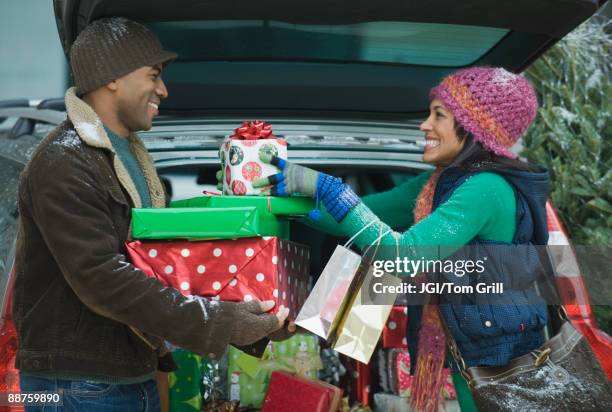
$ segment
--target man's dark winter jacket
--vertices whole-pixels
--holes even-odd
[[[235,316],[234,305],[183,296],[175,289],[165,287],[126,261],[124,243],[128,235],[132,208],[141,206],[140,197],[124,166],[114,152],[100,120],[91,107],[75,95],[74,88],[66,92],[68,120],[58,127],[40,144],[22,175],[19,192],[20,225],[15,262],[16,273],[13,310],[19,341],[16,365],[21,371],[82,376],[103,376],[122,378],[140,377],[154,372],[158,365],[158,350],[163,339],[207,357],[221,354],[228,342]],[[164,191],[151,159],[140,139],[134,133],[129,139],[148,184],[153,207],[164,207],[166,202]]]

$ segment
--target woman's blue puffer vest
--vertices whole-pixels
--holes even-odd
[[[485,272],[477,278],[471,275],[460,277],[448,274],[443,281],[458,284],[469,284],[503,282],[504,292],[500,299],[494,295],[487,295],[463,296],[459,299],[440,296],[440,311],[456,341],[467,366],[486,365],[505,365],[513,358],[523,355],[540,346],[543,342],[542,330],[547,322],[547,306],[535,291],[534,282],[540,271],[540,262],[534,245],[547,245],[548,236],[545,205],[548,192],[548,174],[546,170],[531,172],[503,169],[493,171],[505,178],[514,189],[517,203],[516,229],[513,243],[495,242],[474,238],[468,246],[451,258],[458,259],[477,259],[486,256],[488,263]],[[433,210],[449,199],[455,189],[476,173],[457,168],[451,168],[444,171],[439,178],[433,200]],[[412,364],[416,364],[418,336],[423,306],[409,306],[408,343]]]

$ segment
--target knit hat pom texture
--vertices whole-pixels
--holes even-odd
[[[527,129],[535,117],[538,109],[538,104],[535,90],[529,81],[522,76],[514,74],[502,68],[475,67],[457,71],[447,77],[437,86],[431,90],[430,97],[440,99],[454,115],[458,123],[488,150],[498,155],[510,158],[516,158],[516,154],[512,153],[510,149]]]

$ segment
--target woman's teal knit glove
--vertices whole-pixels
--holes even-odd
[[[253,183],[253,188],[260,188],[271,184],[271,188],[262,194],[269,194],[273,196],[289,196],[295,194],[299,194],[312,197],[317,200],[317,208],[319,197],[330,214],[338,223],[356,205],[360,202],[359,198],[348,185],[344,184],[341,179],[292,163],[266,153],[261,153],[260,158],[263,162],[273,164],[282,171],[265,178],[256,179]],[[309,215],[313,219],[318,219],[318,209],[314,209]]]
[[[289,162],[276,156],[272,156],[267,153],[262,153],[259,158],[264,162],[277,166],[282,172],[263,178],[253,180],[253,188],[259,188],[271,185],[269,190],[269,194],[275,196],[289,196],[295,194],[300,194],[305,196],[316,197],[317,182],[320,172],[295,164]]]

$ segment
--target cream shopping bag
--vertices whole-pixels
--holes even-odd
[[[367,364],[376,346],[396,298],[396,293],[386,293],[377,297],[376,304],[369,304],[364,293],[369,293],[369,286],[376,282],[380,282],[386,286],[400,287],[401,282],[400,278],[387,274],[375,278],[373,274],[372,259],[368,254],[371,246],[364,252],[365,259],[348,248],[355,238],[372,224],[363,228],[344,245],[338,245],[335,250],[299,313],[294,323],[327,340],[335,350]],[[376,248],[372,256],[376,255],[380,239],[390,232],[390,229],[375,241]]]

